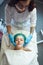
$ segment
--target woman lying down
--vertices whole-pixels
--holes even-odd
[[[6,50],[5,53],[2,64],[3,62],[6,63],[1,65],[30,65],[31,64],[32,65],[32,61],[35,56],[35,53],[29,49],[28,49],[23,46],[25,43],[26,38],[24,34],[19,33],[15,35],[14,38],[15,46],[14,50]]]

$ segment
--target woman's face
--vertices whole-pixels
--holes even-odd
[[[16,41],[15,41],[18,48],[19,46],[19,48],[23,46],[24,42],[24,38],[21,36],[17,36]]]
[[[28,7],[30,3],[31,0],[21,1],[23,0],[20,1],[15,5],[17,10],[19,11],[17,12],[21,12],[25,11],[26,7]]]

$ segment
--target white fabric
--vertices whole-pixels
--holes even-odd
[[[21,50],[7,50],[6,49],[5,54],[10,65],[29,65],[33,59],[36,55],[35,56],[35,52],[31,51],[32,52],[26,51],[28,52]],[[28,61],[27,62],[27,60],[28,60]]]
[[[5,21],[7,25],[9,25],[13,26],[18,29],[22,29],[25,30],[25,29],[29,31],[30,31],[29,28],[30,30],[30,26],[36,26],[37,16],[37,12],[35,7],[31,12],[28,11],[28,7],[25,12],[21,13],[18,13],[14,7],[9,7],[11,6],[6,5],[5,10]]]
[[[31,51],[33,52],[28,52],[21,50],[15,50],[17,51],[13,50],[6,50],[3,56],[1,65],[39,65],[37,59],[37,55],[36,57],[35,52]]]

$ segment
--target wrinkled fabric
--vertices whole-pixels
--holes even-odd
[[[22,13],[18,13],[14,7],[10,7],[7,5],[6,4],[5,11],[5,19],[6,25],[10,25],[18,30],[25,30],[29,32],[30,32],[30,27],[32,27],[36,26],[37,16],[37,11],[35,7],[31,12],[29,12],[27,7],[26,10],[26,11]]]
[[[35,53],[36,52],[30,51],[32,52],[28,52],[21,50],[6,50],[2,59],[2,61],[1,65],[38,65],[37,57]]]

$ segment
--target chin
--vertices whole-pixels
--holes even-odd
[[[22,45],[18,45],[18,47],[22,47]]]

